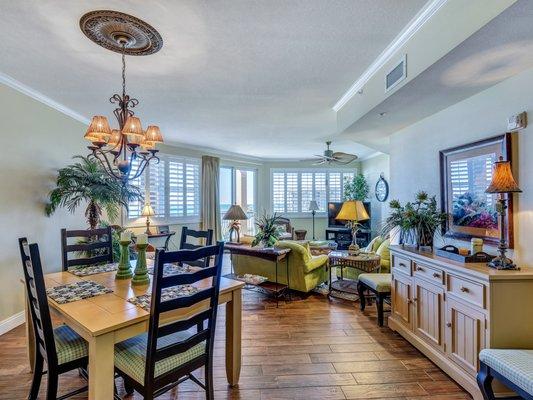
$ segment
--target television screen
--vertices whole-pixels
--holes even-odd
[[[328,227],[344,227],[346,222],[339,220],[334,219],[338,214],[342,206],[343,202],[328,202]],[[371,215],[370,202],[364,202],[365,209],[370,217]],[[370,229],[370,220],[362,222],[362,229]]]

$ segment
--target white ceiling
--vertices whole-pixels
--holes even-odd
[[[0,71],[88,118],[95,114],[107,114],[111,119],[112,107],[107,98],[120,90],[120,56],[91,43],[79,30],[78,21],[85,12],[95,9],[111,9],[126,12],[143,19],[158,29],[164,40],[163,50],[153,56],[128,58],[128,92],[141,101],[137,113],[146,124],[155,123],[161,126],[167,142],[206,147],[262,158],[300,158],[322,153],[324,140],[336,132],[336,117],[331,107],[423,6],[426,0],[236,0],[214,1],[187,0],[177,1],[59,1],[22,0],[2,1],[0,19]],[[356,153],[364,157],[375,151],[350,140],[336,140],[332,147],[336,150]]]
[[[354,123],[340,135],[344,139],[350,139],[383,151],[388,152],[389,135],[494,85],[508,78],[533,67],[533,0],[520,0],[501,13],[422,73]],[[471,116],[476,119],[481,116]]]

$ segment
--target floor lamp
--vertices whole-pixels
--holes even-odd
[[[314,241],[315,239],[315,215],[317,210],[318,212],[319,208],[317,203],[315,200],[311,200],[309,204],[309,211],[311,211],[312,215],[312,237]]]

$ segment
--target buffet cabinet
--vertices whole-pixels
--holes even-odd
[[[512,271],[499,271],[478,263],[465,264],[403,246],[391,246],[392,285],[391,290],[391,302],[392,308],[388,323],[389,327],[396,331],[415,346],[472,395],[474,399],[483,399],[475,381],[479,365],[478,354],[482,348],[533,348],[533,268],[525,267]],[[509,393],[503,385],[495,384],[497,393]]]

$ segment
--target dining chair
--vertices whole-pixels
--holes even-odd
[[[111,225],[107,227],[90,230],[71,230],[61,229],[62,263],[63,270],[66,271],[71,267],[91,265],[102,263],[113,263],[112,230]],[[67,243],[69,238],[83,238],[78,243],[72,244]],[[75,253],[77,258],[69,258],[69,253]],[[79,258],[80,253],[85,255]]]
[[[184,226],[182,228],[182,232],[180,240],[180,249],[196,249],[200,248],[204,246],[208,246],[212,245],[213,239],[213,229],[203,230],[194,230]],[[208,258],[207,260],[198,261],[194,261],[186,264],[193,266],[203,267],[202,268],[206,267],[205,261],[209,262]],[[199,240],[204,240],[204,244],[194,244],[187,241],[187,237],[193,237]]]
[[[115,345],[115,370],[124,380],[126,393],[132,394],[134,389],[149,400],[162,394],[188,379],[205,389],[207,400],[214,400],[213,379],[213,350],[223,252],[223,242],[193,250],[180,250],[172,252],[157,250],[151,298],[149,326],[148,332],[119,343]],[[200,269],[193,273],[163,276],[163,268],[165,263],[188,262],[214,257],[214,263],[206,263],[211,266]],[[165,299],[164,290],[179,285],[195,285],[199,291],[171,299]],[[185,309],[194,315],[182,320],[164,325],[163,320],[167,312],[174,312],[180,309]],[[205,383],[201,382],[191,373],[203,366],[205,371]]]
[[[65,324],[53,329],[49,309],[43,274],[38,245],[34,244],[28,245],[27,238],[19,238],[19,246],[24,274],[27,296],[35,338],[35,357],[32,382],[28,400],[37,399],[43,373],[43,367],[45,360],[47,365],[47,400],[61,400],[83,392],[87,390],[87,385],[57,398],[58,378],[60,374],[77,369],[87,369],[88,359],[88,346],[86,341]]]

